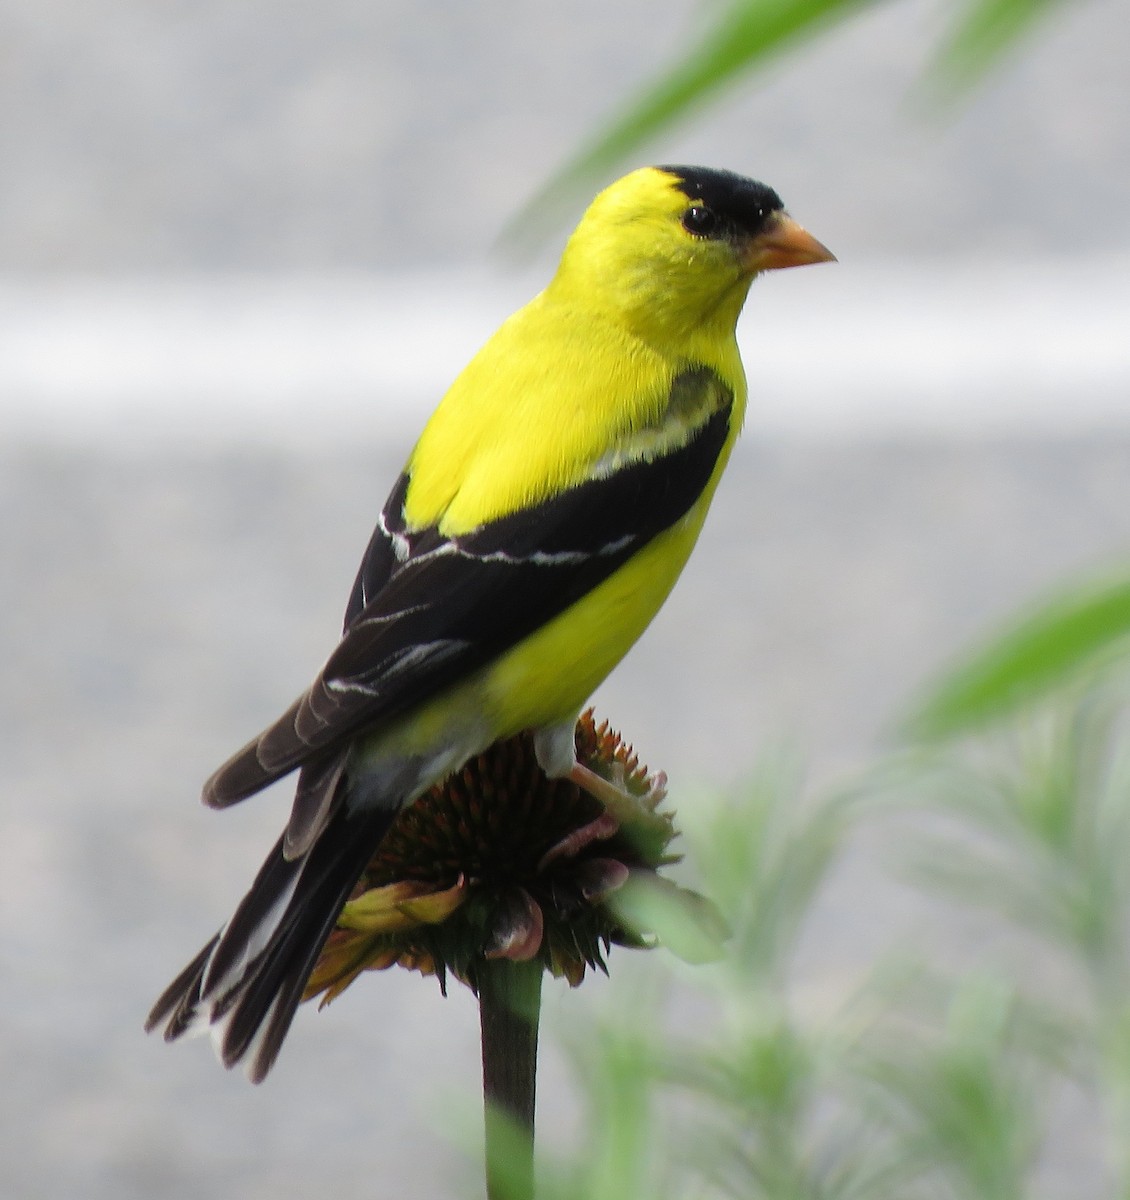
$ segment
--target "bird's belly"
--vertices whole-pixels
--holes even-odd
[[[509,736],[522,730],[549,726],[572,718],[648,626],[673,587],[691,551],[702,524],[706,505],[696,505],[684,519],[657,537],[631,561],[563,613],[509,651],[479,676],[476,689],[499,737]]]

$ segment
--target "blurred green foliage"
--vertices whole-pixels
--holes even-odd
[[[1065,687],[1054,693],[1040,676],[1040,705],[1030,700],[1010,724],[988,719],[978,697],[952,707],[961,738],[911,742],[874,765],[848,789],[808,796],[792,771],[766,768],[732,802],[716,804],[685,829],[699,888],[718,904],[731,931],[720,957],[692,968],[663,953],[569,1036],[587,1123],[576,1154],[541,1161],[540,1200],[582,1196],[605,1200],[1018,1200],[1049,1195],[1081,1200],[1130,1196],[1130,677],[1119,661],[1096,660],[1090,641],[1082,641]],[[834,885],[837,865],[861,840],[898,847],[890,883],[928,916],[909,944],[894,943],[846,974],[796,969],[813,908],[846,902]],[[672,908],[665,931],[683,944],[704,931]],[[1082,1158],[1087,1167],[1056,1188],[1045,1177]],[[1008,632],[972,660],[1001,654],[1018,636]],[[937,693],[954,695],[948,679]]]
[[[1102,580],[1078,582],[1040,604],[956,665],[917,708],[907,722],[908,732],[924,738],[949,736],[1011,714],[1039,700],[1074,677],[1082,676],[1104,658],[1124,655],[1130,635],[1130,579],[1123,572]]]
[[[824,34],[838,24],[880,4],[880,0],[733,0],[701,8],[702,31],[679,59],[664,69],[614,116],[553,175],[512,222],[505,238],[515,245],[534,241],[556,224],[598,185],[610,178],[657,135],[692,115],[733,85],[751,78],[794,46]],[[1052,11],[1068,0],[966,0],[957,10],[934,52],[922,86],[936,101],[948,101],[969,91],[1007,52]]]

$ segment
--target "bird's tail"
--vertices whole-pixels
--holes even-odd
[[[255,1083],[263,1080],[275,1061],[320,952],[354,886],[396,814],[395,809],[369,808],[351,814],[342,804],[305,855],[288,862],[282,837],[275,846],[228,924],[211,939],[157,1000],[146,1022],[147,1032],[163,1024],[165,1040],[172,1041],[191,1031],[210,1030],[220,1059],[229,1068],[246,1059],[247,1076]]]

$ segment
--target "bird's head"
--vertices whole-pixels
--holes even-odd
[[[639,169],[615,182],[596,197],[566,245],[555,285],[583,291],[586,300],[622,317],[643,332],[653,324],[657,333],[706,323],[734,327],[751,280],[762,271],[835,260],[828,250],[786,214],[778,194],[765,185],[730,172],[697,167],[665,166]]]

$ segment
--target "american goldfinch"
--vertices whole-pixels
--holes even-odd
[[[348,601],[342,639],[308,690],[274,723],[221,766],[204,786],[204,803],[223,809],[298,770],[290,821],[234,914],[160,997],[147,1020],[171,1041],[193,1028],[209,1028],[226,1067],[245,1060],[251,1080],[260,1081],[274,1063],[317,957],[351,891],[399,810],[498,740],[533,729],[538,762],[550,777],[568,777],[609,805],[617,801],[616,788],[575,762],[574,725],[585,701],[647,627],[684,568],[742,423],[747,391],[734,330],[752,280],[763,271],[831,260],[832,254],[787,216],[774,190],[730,172],[668,165],[634,171],[597,195],[569,240],[547,288],[503,324],[458,377],[433,413],[381,512]]]

